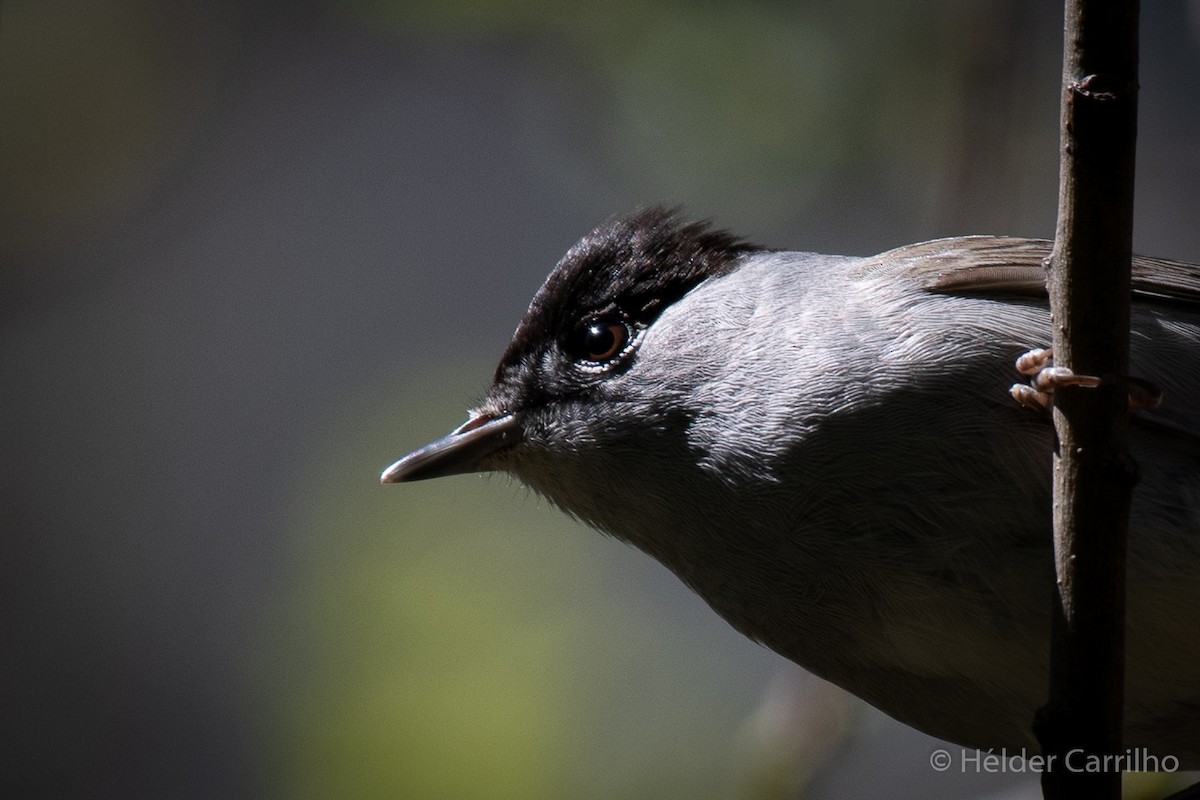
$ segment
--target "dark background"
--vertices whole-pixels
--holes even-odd
[[[0,6],[0,474],[0,795],[17,798],[648,797],[1030,796],[1032,777],[937,774],[927,764],[936,743],[882,717],[736,635],[649,558],[577,526],[505,479],[472,476],[382,490],[376,476],[392,460],[462,421],[542,277],[575,239],[605,217],[650,202],[676,203],[766,245],[862,255],[923,238],[970,233],[1051,236],[1056,196],[1060,28],[1058,3],[993,1],[627,2],[579,5],[458,0],[318,2],[7,2]],[[1200,3],[1144,3],[1136,249],[1200,262],[1196,193],[1200,180]]]

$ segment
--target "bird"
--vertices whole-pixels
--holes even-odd
[[[1009,394],[1019,355],[1052,341],[1044,267],[1053,243],[1027,238],[963,236],[916,243],[864,258],[767,249],[666,206],[649,206],[605,221],[568,250],[540,287],[503,354],[484,398],[450,434],[410,453],[382,472],[385,485],[472,472],[507,472],[572,517],[640,549],[666,566],[739,632],[926,734],[968,747],[1039,751],[1032,720],[1046,700],[1054,581],[1051,472],[1054,431],[1049,415],[1025,408]],[[1200,265],[1136,256],[1132,263],[1131,373],[1160,392],[1162,402],[1130,412],[1130,450],[1141,472],[1131,508],[1127,569],[1127,648],[1124,744],[1200,768],[1200,468]]]

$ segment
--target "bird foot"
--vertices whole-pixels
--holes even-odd
[[[1030,378],[1029,384],[1014,384],[1009,391],[1014,399],[1023,406],[1032,410],[1043,412],[1049,411],[1053,403],[1053,393],[1060,388],[1070,386],[1096,387],[1102,383],[1102,379],[1095,376],[1075,374],[1069,367],[1050,366],[1053,359],[1052,348],[1029,350],[1016,360],[1016,371]],[[1158,387],[1147,381],[1130,377],[1126,379],[1128,387],[1128,406],[1130,411],[1152,410],[1161,403],[1162,393]]]

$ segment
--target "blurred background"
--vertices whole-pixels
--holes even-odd
[[[1051,236],[1055,224],[1060,5],[1039,0],[624,1],[575,5],[514,0],[203,0],[6,0],[0,8],[0,527],[0,796],[15,798],[634,798],[1036,797],[1036,776],[935,773],[928,760],[940,744],[891,721],[735,634],[663,569],[632,549],[582,528],[505,478],[472,476],[381,489],[376,476],[392,460],[463,421],[539,282],[573,241],[607,216],[662,200],[770,246],[863,255],[924,238],[969,233]],[[1200,2],[1144,3],[1137,250],[1200,262],[1196,191],[1200,177]]]

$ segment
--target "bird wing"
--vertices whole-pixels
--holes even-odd
[[[1041,301],[1047,300],[1047,263],[1053,243],[1045,240],[984,236],[969,236],[928,241],[904,246],[864,260],[863,275],[906,275],[927,291],[945,294]],[[1132,265],[1132,291],[1138,307],[1159,307],[1159,316],[1170,317],[1175,323],[1174,345],[1163,342],[1159,348],[1176,348],[1171,352],[1156,353],[1152,361],[1170,361],[1169,367],[1176,373],[1171,381],[1184,398],[1167,398],[1162,411],[1138,414],[1139,423],[1180,434],[1200,444],[1200,416],[1196,399],[1200,391],[1200,309],[1200,265],[1134,255]],[[1156,372],[1165,365],[1149,364]]]
[[[980,296],[1012,296],[1036,298],[1046,298],[1046,260],[1050,256],[1052,243],[1046,240],[987,236],[967,236],[928,241],[900,247],[868,260],[882,271],[882,264],[891,264],[902,273],[912,276],[926,289],[940,293]],[[1200,307],[1200,265],[1134,255],[1132,267],[1132,289],[1136,298],[1165,301]]]

